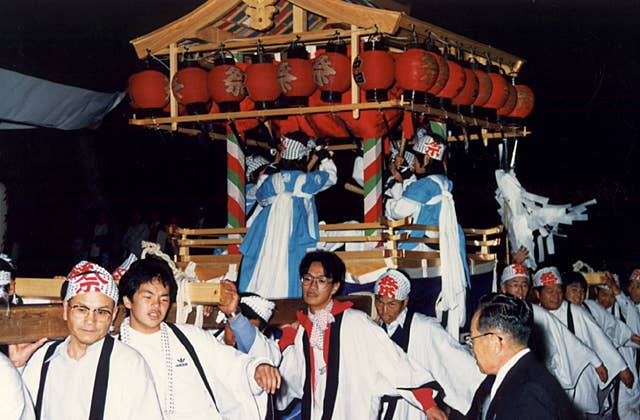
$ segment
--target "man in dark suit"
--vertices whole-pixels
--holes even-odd
[[[572,419],[577,418],[566,394],[556,380],[535,357],[527,346],[533,323],[533,314],[531,308],[524,302],[508,295],[490,294],[482,300],[472,319],[470,333],[467,342],[471,347],[481,372],[488,375],[476,392],[472,406],[467,417],[474,420],[481,419],[501,420],[530,419],[542,420],[547,419]]]

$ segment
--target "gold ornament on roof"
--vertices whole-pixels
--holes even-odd
[[[250,19],[246,24],[251,28],[257,30],[265,30],[269,28],[273,25],[273,16],[278,10],[273,5],[277,0],[242,0],[248,6],[245,13]]]

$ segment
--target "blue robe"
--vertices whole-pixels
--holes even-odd
[[[453,187],[452,181],[442,175],[431,175],[417,180],[406,186],[402,193],[402,197],[398,199],[390,199],[387,203],[387,217],[398,219],[410,216],[414,216],[414,223],[422,225],[439,226],[439,221],[441,206],[441,201],[434,204],[427,204],[428,201],[441,194],[441,189],[439,185],[430,178],[437,177],[444,182],[449,192],[451,192]],[[462,228],[458,224],[458,231],[460,243],[460,252],[467,279],[469,281],[469,269],[467,264],[465,238]],[[399,248],[409,250],[414,249],[419,245],[416,243],[400,243]],[[414,230],[409,233],[412,238],[422,238],[426,235],[424,231]],[[416,209],[418,214],[415,214]]]
[[[293,194],[296,181],[301,177],[306,177],[300,192],[311,196],[307,199],[299,196],[293,195],[292,200],[292,221],[288,244],[288,296],[263,296],[268,298],[279,297],[300,298],[301,292],[300,277],[298,271],[300,262],[309,248],[315,248],[319,238],[317,212],[313,195],[334,185],[336,181],[336,172],[334,163],[328,159],[323,161],[319,170],[306,174],[300,171],[280,171],[284,184],[284,193]],[[247,291],[250,282],[263,246],[282,246],[286,244],[265,244],[264,240],[268,223],[271,216],[271,202],[277,195],[273,181],[275,174],[269,176],[258,189],[256,193],[256,199],[264,207],[256,217],[248,231],[240,247],[243,258],[240,270],[239,291]],[[259,281],[282,281],[282,279],[261,279]]]

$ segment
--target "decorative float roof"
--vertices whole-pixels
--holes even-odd
[[[145,58],[149,52],[155,55],[169,54],[168,45],[177,44],[181,53],[186,45],[190,52],[216,49],[222,41],[230,48],[240,40],[252,40],[252,46],[260,38],[265,45],[273,44],[269,38],[273,36],[327,30],[358,28],[363,29],[377,28],[381,33],[402,39],[411,39],[413,31],[421,37],[432,35],[434,41],[442,45],[446,42],[450,48],[456,49],[460,48],[465,58],[473,56],[484,65],[488,56],[494,64],[502,65],[506,74],[516,75],[525,60],[514,55],[412,17],[407,14],[409,7],[391,0],[353,0],[349,1],[335,0],[209,0],[190,13],[152,32],[131,41],[139,58]]]

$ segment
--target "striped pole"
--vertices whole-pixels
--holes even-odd
[[[227,151],[226,155],[227,159],[227,227],[234,228],[244,227],[246,223],[245,218],[245,160],[244,153],[240,145],[237,137],[230,131],[227,135]],[[239,253],[238,246],[233,245],[228,248],[229,254],[235,254]]]
[[[381,158],[382,144],[382,139],[380,137],[367,139],[363,144],[364,186],[364,223],[380,222],[383,212],[382,201],[382,162]],[[376,230],[366,230],[365,235],[373,235]]]

